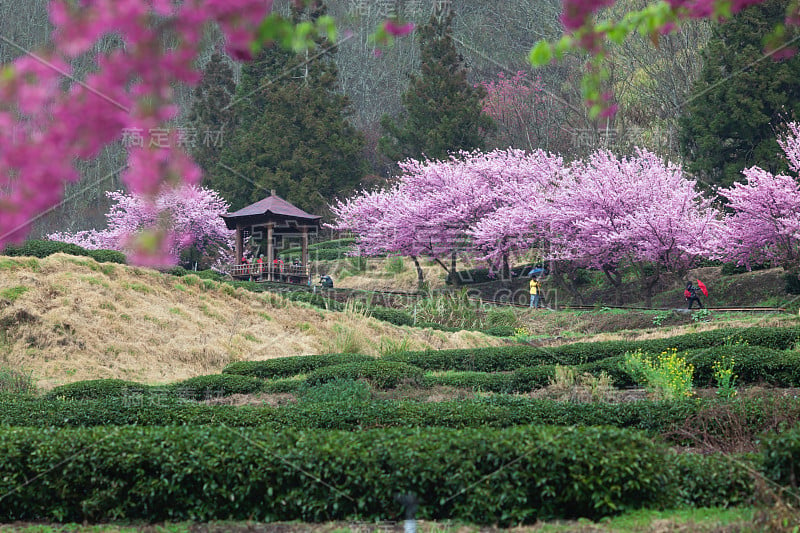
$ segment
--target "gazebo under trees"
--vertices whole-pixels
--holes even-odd
[[[308,245],[309,234],[317,232],[320,226],[321,216],[309,214],[276,195],[272,190],[271,195],[253,204],[232,213],[221,215],[228,229],[236,231],[235,240],[235,264],[231,265],[230,272],[233,277],[261,281],[307,282],[310,275]],[[287,266],[276,256],[275,250],[285,247],[287,242],[300,239],[301,251],[300,260]],[[249,262],[245,262],[244,243],[248,239],[249,247],[255,251]]]

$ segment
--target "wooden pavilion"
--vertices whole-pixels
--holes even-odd
[[[276,281],[305,283],[309,281],[310,275],[308,246],[310,233],[316,234],[320,226],[321,217],[307,213],[276,195],[273,189],[270,196],[232,213],[221,215],[229,230],[235,230],[235,264],[230,266],[230,274],[235,278],[262,281]],[[284,265],[274,252],[288,240],[299,238],[301,243],[301,260],[291,265]],[[244,262],[243,242],[249,237],[254,242],[260,241],[257,256],[249,263]],[[260,264],[257,260],[261,255],[264,256]]]

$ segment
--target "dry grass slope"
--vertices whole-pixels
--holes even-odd
[[[334,313],[295,303],[270,294],[256,294],[192,276],[176,278],[149,269],[98,263],[91,259],[58,254],[45,259],[0,257],[0,364],[30,372],[42,389],[84,379],[117,378],[152,383],[165,383],[199,375],[217,373],[230,362],[240,360],[260,360],[285,356],[347,351],[377,355],[383,350],[404,346],[410,349],[434,348],[439,349],[499,344],[499,340],[472,332],[449,333],[398,327],[355,313]]]

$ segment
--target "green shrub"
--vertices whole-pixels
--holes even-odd
[[[374,318],[400,326],[409,326],[413,325],[413,317],[408,313],[402,310],[383,307],[371,307],[369,310],[369,314]]]
[[[674,348],[680,351],[703,348],[719,347],[736,343],[782,350],[792,348],[800,336],[800,328],[769,328],[753,327],[749,328],[727,328],[677,336],[669,338],[638,341],[624,341],[582,342],[547,348],[527,346],[514,346],[464,349],[456,350],[434,350],[389,354],[382,359],[409,363],[427,370],[449,370],[493,372],[498,371],[509,371],[518,368],[543,364],[579,365],[602,360],[610,357],[621,356],[630,351],[639,350],[652,353],[660,353]]]
[[[673,454],[670,462],[679,479],[679,498],[682,505],[695,508],[731,507],[748,503],[752,500],[755,489],[754,479],[751,472],[757,470],[759,458],[753,455],[729,455],[717,454],[700,455],[689,453]]]
[[[507,308],[491,307],[486,315],[485,320],[487,328],[500,327],[510,328],[513,330],[517,327],[518,321],[515,313],[512,308]]]
[[[762,471],[767,478],[780,485],[791,487],[796,490],[800,485],[800,436],[800,427],[796,426],[781,433],[764,436],[762,444]]]
[[[122,401],[117,397],[82,400],[65,400],[16,395],[0,396],[0,426],[53,427],[116,425],[213,425],[224,424],[231,427],[248,427],[353,430],[372,427],[507,427],[530,424],[573,426],[605,425],[643,430],[654,436],[661,435],[670,442],[681,445],[694,444],[689,435],[702,435],[713,439],[730,441],[731,433],[755,435],[774,429],[780,419],[791,425],[800,419],[800,406],[794,398],[752,399],[737,398],[720,403],[716,400],[693,399],[677,402],[655,402],[650,400],[616,403],[569,402],[499,394],[467,400],[453,400],[433,403],[405,400],[380,400],[352,402],[304,403],[279,407],[211,405],[182,401],[166,390],[153,388],[149,395],[127,396]],[[273,384],[283,383],[284,390],[271,392],[292,392],[309,386],[296,380],[276,380]],[[290,383],[295,389],[286,391]]]
[[[273,379],[264,382],[263,388],[263,392],[268,393],[293,393],[305,384],[304,378],[290,377],[292,378]]]
[[[349,363],[322,367],[309,373],[306,378],[306,382],[311,385],[316,385],[339,379],[348,379],[353,380],[364,379],[377,389],[396,388],[400,383],[418,384],[423,382],[423,372],[420,368],[407,364],[398,362],[375,360]]]
[[[495,326],[479,330],[480,332],[490,336],[501,337],[511,337],[515,335],[516,328],[512,326]]]
[[[100,263],[110,263],[125,264],[128,262],[125,254],[119,251],[113,250],[99,249],[97,250],[88,250],[87,255]]]
[[[5,496],[0,512],[2,522],[41,520],[63,522],[226,520],[325,522],[335,520],[375,521],[386,518],[386,510],[398,508],[392,498],[399,492],[415,491],[421,502],[418,517],[425,520],[451,520],[504,526],[558,518],[598,518],[639,508],[657,508],[673,504],[678,498],[678,480],[668,463],[669,451],[643,433],[612,428],[561,428],[534,426],[505,429],[430,429],[421,434],[415,429],[395,428],[364,431],[287,431],[265,434],[262,430],[182,426],[42,430],[26,428],[0,428],[0,490]],[[37,474],[58,471],[33,484],[28,481]]]
[[[793,387],[800,386],[800,353],[793,351],[782,351],[760,346],[734,345],[686,351],[685,355],[688,362],[694,365],[695,369],[694,382],[696,386],[710,387],[715,385],[713,364],[724,357],[734,359],[734,372],[737,376],[737,383],[741,385],[745,384],[764,383],[780,387]]]
[[[511,381],[511,376],[507,374],[461,371],[449,371],[444,373],[430,374],[425,375],[423,381],[423,387],[446,386],[490,392],[514,392]]]
[[[150,390],[149,386],[138,383],[116,379],[100,379],[94,380],[80,381],[56,387],[47,394],[47,398],[61,398],[74,400],[93,399],[101,399],[113,397],[123,397],[133,395],[139,395],[148,394]]]
[[[8,244],[3,251],[3,255],[12,256],[30,256],[39,258],[43,258],[56,253],[64,253],[79,256],[88,256],[88,250],[74,244],[57,241],[43,240],[29,240],[19,245]]]
[[[374,360],[374,357],[361,354],[329,354],[325,355],[291,356],[259,361],[243,361],[231,363],[224,368],[222,373],[249,376],[266,379],[297,376],[326,366]]]
[[[244,375],[224,374],[193,377],[170,385],[169,389],[181,398],[200,400],[229,396],[233,394],[252,394],[263,391],[264,381],[258,378]]]
[[[533,367],[524,367],[515,370],[512,375],[512,388],[513,392],[520,392],[529,391],[545,387],[549,384],[551,379],[555,377],[555,365],[546,364]]]
[[[371,399],[371,390],[369,385],[366,381],[347,379],[334,379],[334,380],[316,385],[310,385],[306,382],[296,389],[295,394],[299,402],[306,403],[321,403],[326,402],[357,403],[366,402]]]

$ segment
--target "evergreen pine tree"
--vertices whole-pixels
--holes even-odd
[[[689,162],[688,168],[711,184],[727,186],[742,179],[741,171],[756,164],[775,173],[784,169],[784,165],[776,139],[776,133],[783,122],[797,117],[800,110],[800,55],[780,61],[765,57],[763,39],[786,15],[786,2],[782,0],[769,0],[763,4],[747,8],[731,19],[717,27],[704,52],[704,66],[700,78],[694,87],[684,115],[680,121],[681,150]],[[787,40],[792,40],[795,35],[788,35]],[[796,29],[787,29],[796,35]]]
[[[327,41],[322,41],[317,50],[295,55],[278,47],[266,48],[251,62],[244,65],[235,103],[238,128],[230,142],[226,143],[220,160],[227,173],[217,175],[211,185],[221,193],[234,210],[264,198],[271,190],[304,210],[321,214],[336,195],[349,194],[366,174],[367,166],[363,156],[364,138],[348,121],[349,99],[337,91],[337,68],[331,57],[335,50]],[[317,17],[324,13],[324,7],[317,3],[302,13],[296,12],[295,17]]]
[[[463,57],[457,52],[452,36],[453,11],[444,16],[433,16],[427,24],[419,29],[417,34],[421,56],[420,73],[411,76],[408,90],[402,96],[402,102],[405,108],[405,116],[396,121],[388,116],[382,117],[381,126],[387,134],[379,140],[379,150],[396,162],[411,157],[419,160],[424,155],[432,159],[445,159],[449,152],[484,148],[486,136],[494,127],[494,123],[482,110],[481,100],[485,95],[485,90],[482,86],[475,87],[468,82]]]
[[[208,181],[211,175],[219,172],[218,165],[219,155],[226,137],[232,134],[234,123],[234,112],[230,105],[236,89],[232,69],[224,56],[218,52],[214,52],[203,71],[203,78],[193,92],[193,98],[187,120],[189,127],[186,140],[192,155],[204,172],[204,180]]]

